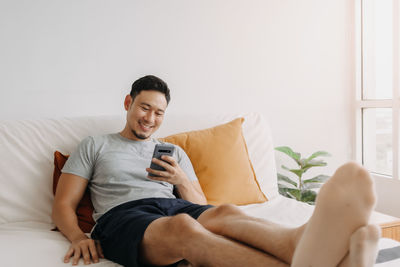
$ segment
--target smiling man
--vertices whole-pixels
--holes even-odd
[[[81,257],[86,264],[98,262],[100,256],[129,267],[180,265],[233,267],[238,266],[319,266],[372,266],[376,252],[376,246],[379,235],[379,228],[368,224],[368,219],[375,202],[375,197],[372,180],[366,171],[355,163],[348,163],[339,168],[330,180],[322,187],[317,200],[315,211],[308,224],[295,228],[289,228],[249,216],[233,205],[212,206],[208,205],[189,158],[178,145],[173,156],[163,156],[162,160],[152,159],[153,151],[159,141],[150,137],[162,123],[170,98],[169,88],[165,82],[154,76],[149,75],[134,81],[130,94],[125,97],[124,106],[127,112],[125,128],[120,132],[85,138],[71,155],[62,170],[53,206],[53,220],[62,233],[72,242],[64,258],[66,263],[72,259],[72,264],[76,265]],[[80,229],[75,211],[88,185],[91,193],[96,224],[89,239]],[[151,161],[163,167],[165,171],[149,169]],[[321,232],[327,234],[321,238]],[[178,197],[174,196],[174,188]]]
[[[169,101],[169,95],[165,96],[159,92],[154,90],[141,93],[134,91],[129,95],[126,96],[124,105],[126,110],[128,111],[127,116],[127,123],[124,129],[120,134],[125,137],[130,139],[147,140],[160,126],[164,117],[165,110]],[[136,98],[136,102],[132,100]]]

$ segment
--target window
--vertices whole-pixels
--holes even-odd
[[[399,66],[400,48],[399,0],[358,0],[357,15],[356,19],[357,23],[357,75],[356,79],[357,83],[357,131],[356,135],[357,143],[356,147],[357,159],[370,171],[375,175],[399,179],[399,149],[400,143],[399,138],[400,100],[399,96],[400,70]]]

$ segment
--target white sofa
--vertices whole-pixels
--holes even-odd
[[[51,218],[51,211],[53,199],[52,187],[53,163],[53,154],[56,149],[68,155],[85,136],[119,131],[123,128],[126,117],[122,116],[107,116],[11,121],[0,121],[0,266],[6,267],[25,266],[61,267],[66,265],[62,260],[69,246],[69,241],[59,232],[51,231],[54,227]],[[312,212],[313,207],[306,204],[282,197],[278,194],[274,153],[272,140],[268,126],[261,116],[253,113],[242,115],[245,119],[243,130],[249,153],[259,184],[269,201],[264,203],[241,206],[244,211],[255,216],[265,218],[278,223],[290,226],[300,225],[307,221]],[[206,128],[228,121],[240,115],[217,116],[213,114],[198,116],[174,115],[167,114],[163,125],[157,133],[156,138],[179,132]],[[400,245],[396,241],[383,238],[380,243],[380,249]],[[394,219],[379,213],[374,213],[372,220],[379,223]],[[400,259],[376,265],[379,266],[400,266]],[[95,266],[119,266],[119,265],[103,259]],[[79,265],[84,265],[80,260]]]

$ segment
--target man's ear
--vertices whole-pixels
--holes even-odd
[[[127,95],[126,96],[124,102],[124,106],[126,111],[128,111],[129,108],[132,102],[132,98],[129,94]]]

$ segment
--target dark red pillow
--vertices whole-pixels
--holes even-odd
[[[78,224],[81,229],[84,233],[89,233],[95,224],[94,219],[93,221],[92,214],[94,209],[91,200],[90,196],[90,192],[87,187],[84,195],[78,205],[76,212],[78,219]],[[53,185],[53,194],[55,194],[57,186],[61,173],[63,167],[69,156],[70,155],[64,155],[58,151],[54,151],[54,162]]]

